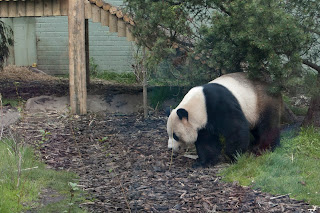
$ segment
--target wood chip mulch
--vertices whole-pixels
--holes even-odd
[[[39,130],[44,130],[50,133],[47,140],[40,149],[40,155],[50,168],[72,170],[80,175],[80,186],[86,193],[88,202],[78,204],[92,212],[205,212],[311,212],[314,207],[304,202],[292,199],[287,195],[282,196],[265,193],[246,187],[242,187],[235,183],[224,183],[217,174],[219,170],[227,165],[222,164],[215,167],[203,169],[191,169],[193,160],[182,156],[173,157],[171,165],[171,152],[167,150],[166,118],[162,115],[155,115],[144,121],[140,115],[124,115],[104,114],[98,115],[90,114],[86,116],[72,117],[66,114],[61,114],[53,112],[29,114],[25,112],[22,120],[11,128],[27,143],[35,145],[42,137]]]

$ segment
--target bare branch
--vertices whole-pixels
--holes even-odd
[[[304,60],[303,58],[302,63],[314,69],[315,70],[319,73],[320,73],[320,66],[305,59]]]

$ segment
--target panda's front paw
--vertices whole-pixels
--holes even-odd
[[[207,168],[209,165],[207,163],[197,160],[192,166],[192,168],[196,169],[199,168]]]

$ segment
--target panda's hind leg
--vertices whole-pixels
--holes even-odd
[[[245,152],[249,149],[250,139],[249,128],[247,123],[243,123],[241,126],[237,126],[237,128],[233,128],[234,131],[231,133],[227,133],[228,137],[226,138],[225,139],[225,146],[223,149],[224,154],[228,157],[229,157],[230,160],[235,161],[236,159],[237,154],[240,154]]]
[[[280,145],[280,120],[279,116],[275,116],[276,111],[268,110],[263,114],[259,122],[256,126],[251,132],[254,137],[254,141],[251,144],[251,149],[253,153],[260,154],[267,150],[271,150],[273,151],[276,147]]]

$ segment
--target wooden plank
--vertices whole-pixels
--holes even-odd
[[[117,32],[117,27],[118,19],[114,14],[113,16],[110,12],[109,19],[109,31],[112,32]]]
[[[95,6],[102,7],[104,3],[102,0],[96,0],[95,4],[97,5]]]
[[[53,16],[61,16],[60,1],[59,0],[55,0],[54,2],[53,0]]]
[[[52,16],[53,14],[53,4],[52,0],[47,0],[45,1],[44,2],[44,16]]]
[[[135,39],[132,33],[131,34],[131,30],[132,26],[128,25],[126,27],[126,35],[127,41],[135,41]]]
[[[110,14],[109,12],[102,9],[101,10],[101,22],[102,26],[109,26],[109,14]]]
[[[109,3],[104,3],[103,6],[103,10],[108,11],[110,10],[111,6]]]
[[[21,17],[27,16],[26,15],[26,2],[24,1],[18,1],[18,16]]]
[[[0,2],[0,17],[8,17],[9,15],[9,2]]]
[[[36,2],[32,1],[26,1],[26,16],[34,16],[35,14],[35,9],[34,5],[35,7],[34,3]]]
[[[69,1],[64,0],[60,0],[60,3],[61,15],[65,16],[68,15],[68,5]]]
[[[17,2],[11,1],[9,3],[9,8],[8,17],[18,17],[17,4]]]
[[[40,17],[44,15],[44,7],[43,0],[35,0],[35,16],[39,16]]]
[[[86,81],[85,48],[85,26],[84,5],[83,0],[69,0],[69,6],[68,13],[73,15],[68,16],[69,47],[69,79],[70,97],[71,113],[76,114],[87,114],[87,96]]]
[[[119,18],[123,18],[124,15],[123,14],[122,10],[117,10],[116,12],[116,16]]]
[[[118,36],[121,37],[126,37],[126,24],[122,19],[118,19],[117,27],[118,29]]]
[[[95,22],[100,22],[101,20],[101,11],[100,13],[101,8],[97,7],[96,5],[92,5],[92,21]]]
[[[92,11],[91,7],[92,7],[90,2],[89,1],[85,1],[85,18],[87,19],[91,19],[92,17]]]

